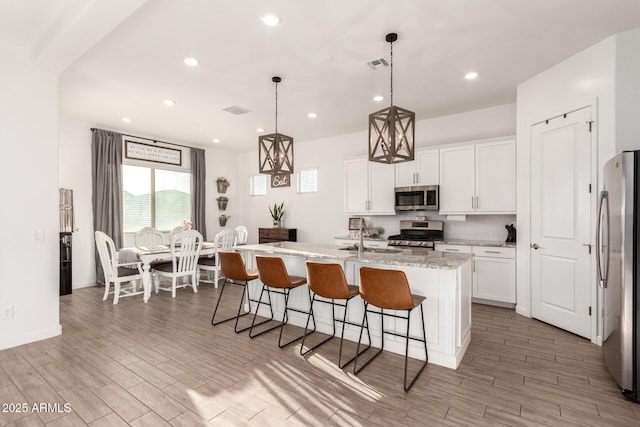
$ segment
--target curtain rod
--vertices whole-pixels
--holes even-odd
[[[151,141],[155,143],[159,143],[172,145],[187,148],[195,148],[193,147],[192,147],[180,144],[169,142],[159,140],[133,135],[120,133],[121,135],[140,139]],[[102,130],[100,129],[94,128],[90,128],[91,131]]]

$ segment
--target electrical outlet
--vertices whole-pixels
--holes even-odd
[[[1,310],[0,311],[0,320],[8,320],[13,318],[14,316],[14,307],[12,306],[8,306],[10,307],[6,307]]]

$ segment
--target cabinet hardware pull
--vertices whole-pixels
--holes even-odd
[[[472,209],[475,209],[475,197],[472,196]]]
[[[488,253],[499,254],[502,252],[498,251],[486,250],[483,252]]]
[[[476,196],[476,209],[479,209],[479,196]]]
[[[457,251],[455,252],[459,251],[459,249],[449,248],[445,248],[445,251]]]

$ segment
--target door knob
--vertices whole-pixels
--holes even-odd
[[[536,250],[540,248],[538,244],[536,243],[534,243],[530,245],[530,247]]]

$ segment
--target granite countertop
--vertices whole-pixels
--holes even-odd
[[[374,248],[366,251],[359,257],[357,251],[341,250],[335,245],[294,242],[276,242],[276,243],[236,246],[237,250],[244,251],[282,255],[302,256],[308,258],[331,259],[341,261],[348,261],[424,268],[443,269],[455,269],[472,259],[473,254],[465,254],[434,251],[423,248]]]
[[[384,237],[363,237],[363,240],[372,241],[381,241],[386,242],[388,239]],[[347,235],[348,236],[335,236],[334,239],[343,240],[359,240],[359,238],[357,237],[351,237]]]
[[[442,239],[444,240],[436,241],[436,243],[450,244],[453,245],[478,246],[493,247],[497,247],[516,248],[516,243],[507,243],[503,241],[477,240],[455,239]]]

